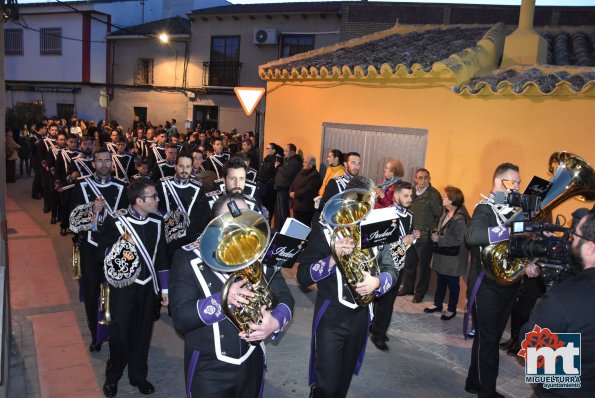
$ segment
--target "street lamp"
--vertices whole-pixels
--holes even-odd
[[[160,41],[165,44],[168,43],[169,43],[169,37],[167,33],[163,32],[164,33],[159,34],[159,37],[158,35]]]

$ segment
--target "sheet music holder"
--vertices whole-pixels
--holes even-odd
[[[288,218],[284,224],[280,232],[275,233],[266,251],[262,261],[264,265],[287,268],[291,268],[294,264],[298,256],[305,248],[307,243],[306,239],[311,229],[304,224],[293,218]]]
[[[372,210],[366,218],[361,222],[360,227],[361,232],[360,247],[362,249],[369,248],[398,241],[401,236],[401,232],[399,226],[399,216],[395,213],[395,209],[391,206],[386,208]]]

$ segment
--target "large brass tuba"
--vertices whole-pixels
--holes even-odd
[[[264,277],[263,267],[259,260],[266,250],[270,234],[270,228],[265,218],[258,213],[250,210],[242,210],[241,216],[235,217],[230,213],[219,216],[209,223],[202,234],[200,244],[200,251],[202,259],[208,266],[217,271],[227,273],[233,272],[224,285],[222,292],[222,304],[223,310],[226,315],[240,331],[250,333],[249,323],[259,324],[262,320],[261,307],[266,306],[268,310],[272,309],[273,303],[267,283]],[[256,296],[249,298],[250,304],[237,307],[229,306],[227,298],[231,284],[242,277],[247,281],[243,288],[249,289]]]
[[[321,214],[324,220],[334,229],[330,241],[330,248],[339,269],[346,281],[349,289],[354,299],[359,306],[368,305],[374,298],[374,292],[361,297],[356,291],[356,285],[364,280],[363,270],[373,275],[377,275],[379,271],[374,251],[370,248],[361,250],[361,238],[360,223],[374,207],[375,195],[368,190],[361,188],[355,188],[346,190],[333,196],[325,205]],[[337,253],[335,249],[335,241],[344,238],[352,238],[356,248],[348,255]]]
[[[587,200],[593,200],[595,196],[595,175],[591,166],[582,158],[572,153],[562,151],[553,153],[549,160],[549,171],[553,176],[551,180],[551,186],[546,195],[541,201],[541,209],[533,215],[532,220],[544,220],[551,215],[551,211],[557,206],[572,197],[577,196],[582,196]],[[481,256],[486,274],[499,283],[505,285],[513,284],[524,276],[527,259],[520,258],[508,258],[509,242],[504,241],[486,247],[482,252]],[[519,221],[519,213],[510,221]]]

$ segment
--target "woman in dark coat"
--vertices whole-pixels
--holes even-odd
[[[432,241],[440,248],[451,248],[458,247],[458,254],[454,255],[445,253],[446,249],[442,249],[444,254],[435,251],[432,266],[438,277],[437,285],[433,307],[424,309],[425,313],[442,312],[443,302],[448,285],[449,293],[448,311],[441,316],[441,320],[450,320],[455,316],[458,302],[460,287],[459,282],[460,276],[466,272],[468,263],[468,251],[465,245],[464,238],[467,225],[470,217],[464,205],[464,195],[460,189],[450,186],[445,188],[442,200],[445,211],[439,222],[439,230],[432,234]]]
[[[293,216],[299,221],[308,226],[311,226],[312,217],[315,210],[314,205],[314,199],[317,195],[322,183],[322,179],[316,168],[316,160],[314,156],[309,155],[304,160],[303,165],[303,169],[298,173],[289,189],[290,197],[292,201]]]

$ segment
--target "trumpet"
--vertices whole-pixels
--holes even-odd
[[[73,280],[80,280],[81,276],[80,257],[80,249],[78,243],[75,243],[73,246],[72,258],[71,262],[72,272],[72,276]]]
[[[104,282],[100,286],[99,309],[98,308],[99,314],[99,318],[98,323],[102,325],[111,325],[110,299],[110,289],[109,284]]]

